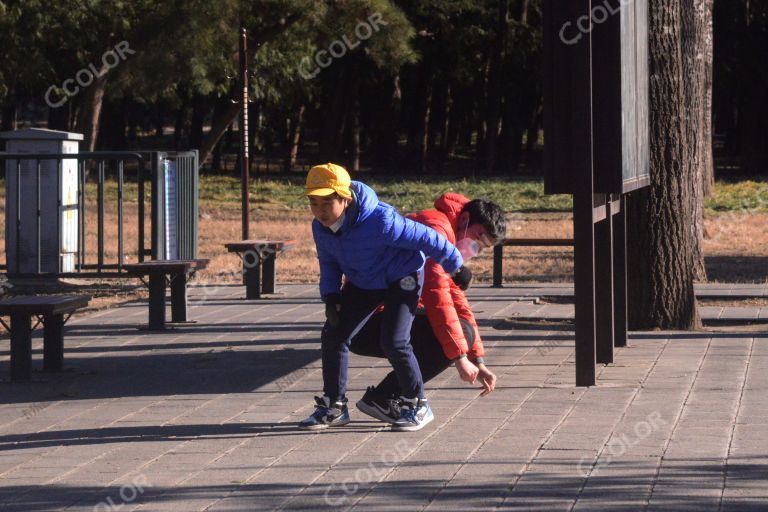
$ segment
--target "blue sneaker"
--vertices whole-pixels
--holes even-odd
[[[309,417],[298,424],[298,428],[306,430],[318,430],[345,425],[350,422],[350,418],[347,405],[347,399],[338,400],[332,403],[327,395],[321,397],[315,396],[315,410]]]
[[[375,388],[371,386],[367,388],[365,393],[361,400],[356,403],[356,407],[365,414],[374,418],[394,425],[400,417],[400,410],[398,400],[391,398],[384,397],[376,392]]]
[[[393,430],[406,431],[418,431],[433,420],[434,416],[430,406],[426,399],[401,397],[399,402],[400,406],[400,417],[393,425]]]

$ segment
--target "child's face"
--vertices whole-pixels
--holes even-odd
[[[493,247],[494,243],[487,230],[482,224],[472,224],[467,226],[466,233],[466,237],[470,238],[478,243],[481,249]]]
[[[336,223],[343,213],[348,204],[349,200],[342,197],[337,194],[333,194],[328,196],[309,196],[310,209],[315,218],[325,227],[329,227]]]

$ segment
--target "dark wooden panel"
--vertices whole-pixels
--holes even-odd
[[[648,108],[648,0],[591,2],[594,23],[589,35],[580,20],[585,13],[578,11],[579,3],[550,0],[544,3],[544,113],[545,147],[544,164],[546,193],[574,193],[576,185],[573,158],[579,151],[573,138],[574,110],[579,102],[578,91],[592,95],[593,110],[595,193],[624,193],[649,185]],[[591,38],[590,63],[592,89],[585,92],[579,83],[588,71],[574,69],[580,47],[588,45]]]
[[[545,190],[546,194],[573,193],[573,184],[572,165],[574,146],[572,132],[575,88],[577,89],[579,77],[574,75],[573,62],[580,46],[589,45],[589,39],[584,37],[574,26],[579,17],[578,6],[571,2],[563,2],[559,0],[545,0],[543,13],[544,33],[544,61],[543,65],[544,97],[544,122],[545,144],[544,158]]]

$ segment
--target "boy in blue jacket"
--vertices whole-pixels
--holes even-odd
[[[313,167],[307,176],[306,191],[314,218],[312,228],[320,266],[320,294],[326,306],[326,321],[321,336],[324,395],[316,398],[315,411],[298,426],[304,429],[315,430],[344,425],[350,421],[345,393],[350,341],[380,306],[384,305],[380,335],[381,348],[393,367],[402,393],[397,411],[392,411],[393,429],[410,431],[419,430],[434,418],[424,393],[422,376],[410,343],[410,332],[423,284],[423,267],[427,256],[438,262],[450,274],[456,273],[463,265],[462,257],[456,248],[435,230],[399,215],[393,207],[380,201],[374,191],[363,183],[352,181],[344,168],[331,163]],[[342,275],[347,279],[342,289]]]

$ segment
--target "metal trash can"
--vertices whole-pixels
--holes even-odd
[[[44,154],[77,154],[79,150],[79,141],[83,140],[83,134],[44,129],[32,128],[0,133],[0,139],[6,140],[6,153],[29,153],[31,158],[23,160],[5,160],[6,210],[5,234],[7,271],[9,275],[25,274],[57,274],[74,271],[77,260],[79,219],[78,215],[79,185],[78,161],[74,159],[45,159]]]
[[[151,205],[152,227],[152,260],[197,259],[198,246],[199,192],[199,158],[197,150],[183,152],[152,152],[152,196]]]

